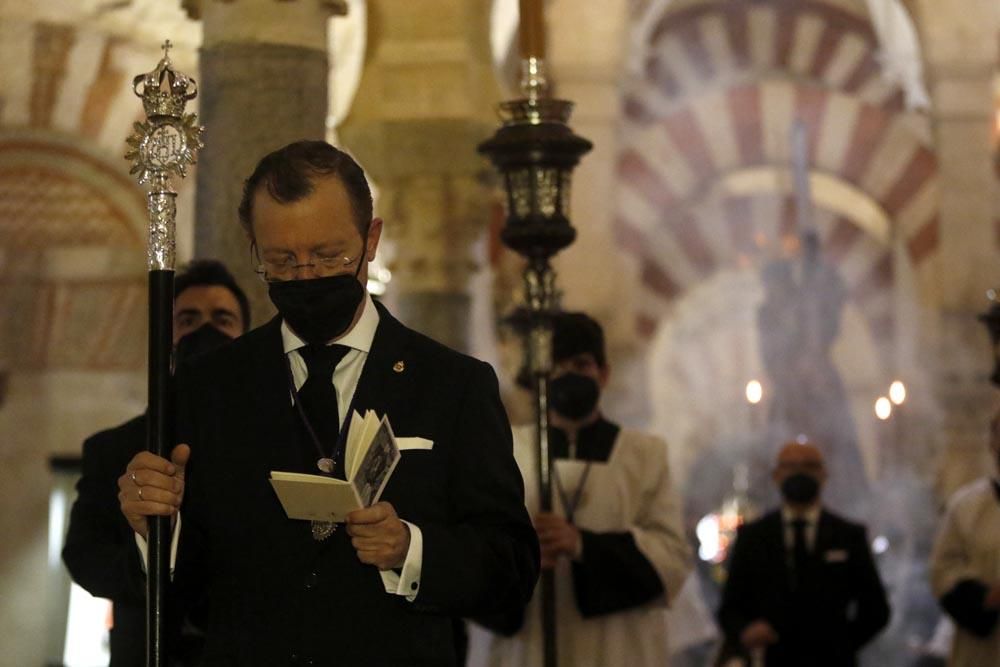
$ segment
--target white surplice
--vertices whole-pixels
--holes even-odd
[[[979,581],[988,586],[1000,581],[1000,501],[991,479],[984,478],[964,486],[953,495],[939,530],[931,558],[931,577],[934,594],[939,598],[953,589],[958,582],[970,579]],[[982,667],[1000,665],[1000,624],[986,637],[980,637],[956,626],[948,667]]]
[[[606,462],[593,462],[575,513],[575,523],[579,528],[595,532],[631,532],[638,548],[657,572],[666,592],[657,599],[635,608],[584,620],[575,602],[570,561],[562,558],[556,567],[559,666],[564,667],[664,667],[668,660],[667,603],[679,591],[691,567],[690,550],[683,533],[679,499],[670,477],[666,445],[661,438],[622,428]],[[538,591],[525,612],[524,627],[513,637],[501,637],[471,624],[468,667],[533,667],[542,665],[542,632]],[[527,507],[533,515],[538,511],[538,480],[533,428],[519,428],[514,431],[515,457],[524,477]],[[587,462],[560,459],[555,462],[556,470],[569,496],[578,486]],[[554,490],[553,511],[564,516],[566,511]]]

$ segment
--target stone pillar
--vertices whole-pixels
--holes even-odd
[[[357,157],[379,190],[378,214],[385,219],[384,237],[396,250],[390,287],[397,315],[407,324],[456,349],[468,350],[470,305],[469,280],[476,267],[471,254],[472,243],[486,228],[492,194],[488,181],[492,174],[488,163],[476,154],[476,145],[494,132],[497,120],[492,108],[500,100],[489,53],[489,0],[373,0],[368,3],[369,18],[368,55],[362,81],[350,115],[338,131],[346,147]]]
[[[203,19],[203,44],[200,55],[199,97],[201,122],[206,126],[204,149],[200,152],[197,173],[195,236],[195,257],[216,257],[228,265],[250,298],[255,325],[266,321],[275,313],[263,286],[253,272],[248,239],[239,224],[237,213],[243,181],[264,154],[298,139],[325,139],[328,96],[327,24],[330,14],[346,9],[345,3],[316,0],[281,2],[274,0],[242,0],[226,2],[203,0],[184,3],[192,17]]]
[[[996,33],[1000,20],[1000,9],[994,0],[975,0],[958,4],[919,0],[919,15],[926,51],[933,103],[933,123],[940,173],[940,262],[938,266],[938,328],[931,343],[935,385],[943,416],[942,464],[939,481],[943,496],[989,469],[986,453],[987,423],[997,401],[987,379],[992,367],[991,346],[985,329],[975,316],[987,308],[986,289],[1000,286],[997,242],[993,226],[996,182],[991,151],[991,128],[994,121],[992,79],[996,56]]]
[[[605,330],[609,355],[615,364],[610,386],[602,399],[605,410],[627,423],[649,422],[650,414],[646,355],[635,334],[633,311],[637,271],[625,261],[613,233],[616,199],[617,161],[622,83],[625,75],[625,47],[629,42],[629,9],[626,0],[612,0],[600,3],[582,3],[571,0],[551,0],[546,5],[550,72],[556,97],[575,102],[570,124],[575,132],[593,142],[594,149],[582,158],[573,175],[570,218],[578,233],[575,243],[555,257],[559,288],[563,291],[562,305],[569,310],[585,310],[600,321]]]

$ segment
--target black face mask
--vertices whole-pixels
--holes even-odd
[[[220,348],[233,341],[234,339],[211,324],[207,323],[187,334],[180,339],[175,347],[174,354],[174,366],[185,363],[194,358]]]
[[[563,374],[551,381],[549,398],[552,409],[564,417],[571,420],[579,420],[591,414],[596,407],[600,393],[598,383],[591,377],[571,372]]]
[[[802,504],[809,504],[816,500],[819,494],[820,487],[819,482],[814,476],[803,473],[796,473],[786,478],[781,485],[781,493],[785,500],[791,503]]]
[[[268,284],[269,297],[283,318],[299,337],[308,343],[321,345],[343,334],[350,325],[364,296],[364,288],[354,274],[344,274],[321,278],[272,282]]]

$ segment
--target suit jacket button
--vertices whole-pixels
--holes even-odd
[[[317,572],[311,572],[306,576],[305,581],[305,589],[308,590],[314,589],[318,584],[319,580],[319,576]]]

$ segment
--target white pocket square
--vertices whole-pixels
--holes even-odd
[[[845,550],[829,550],[825,552],[824,557],[825,561],[829,563],[833,563],[846,562],[848,559],[848,552]]]
[[[431,450],[433,447],[433,441],[422,437],[396,437],[397,446],[400,451],[413,450]]]

